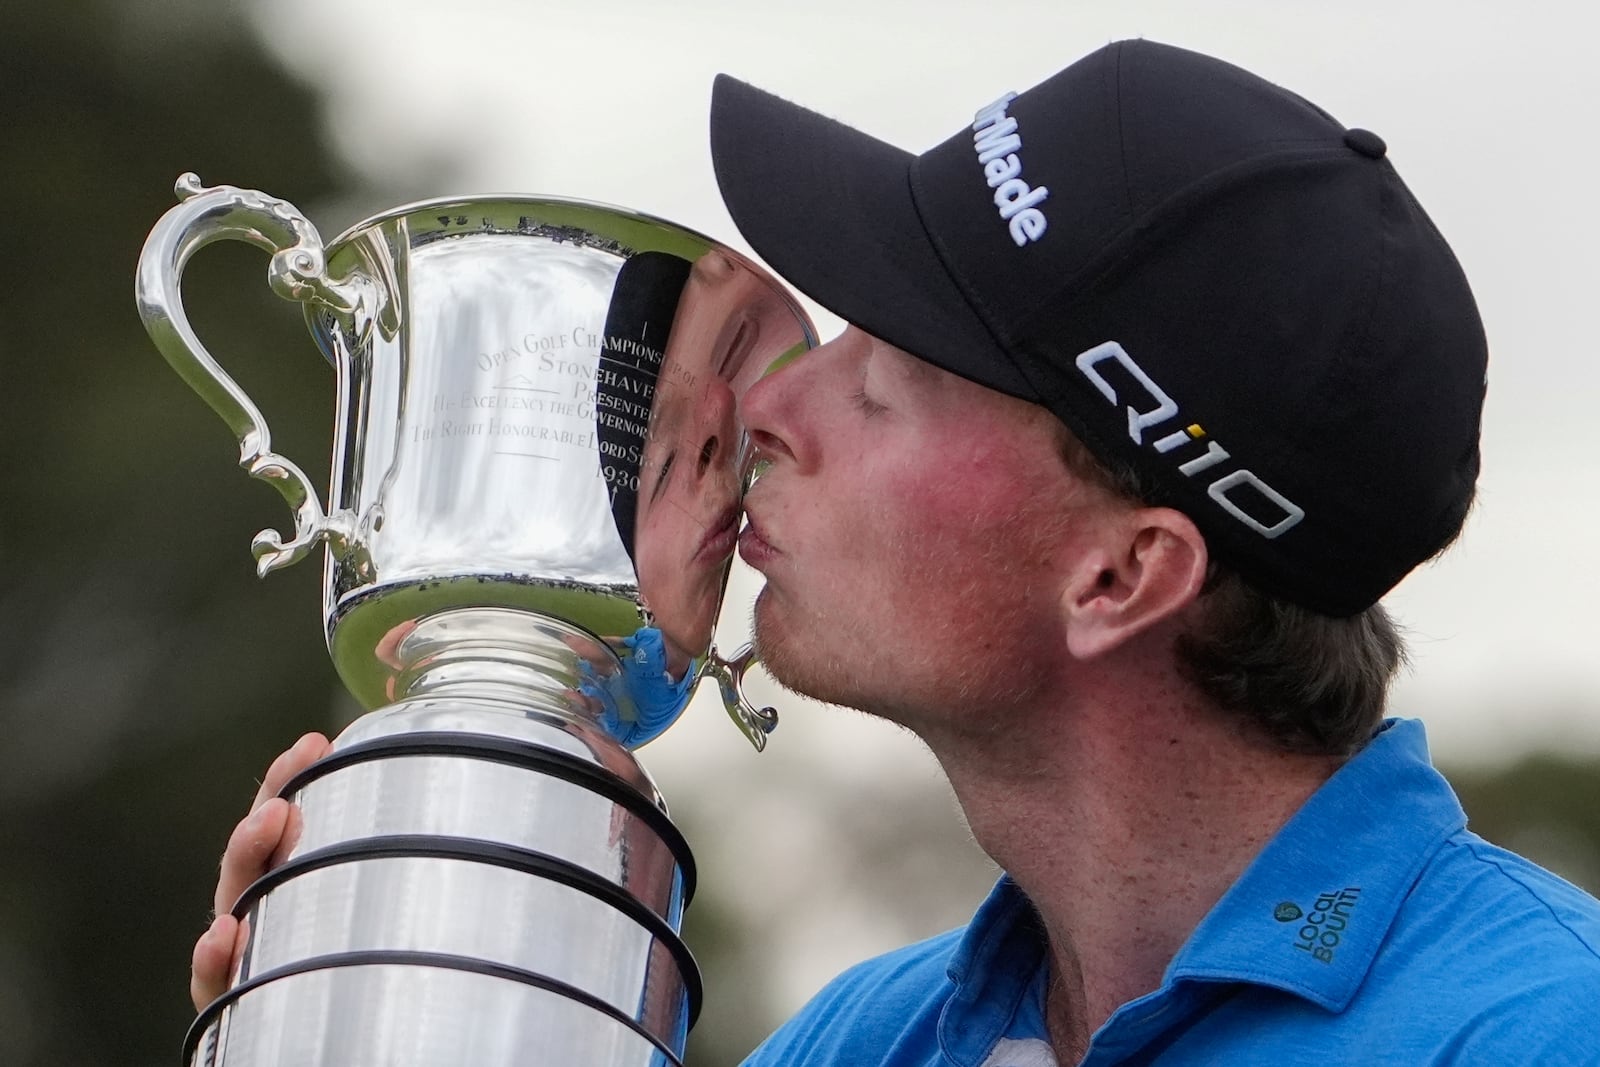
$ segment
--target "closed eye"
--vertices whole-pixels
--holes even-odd
[[[878,415],[887,410],[886,406],[879,403],[868,396],[864,390],[859,390],[849,397],[868,418]]]
[[[664,458],[657,474],[656,480],[651,492],[651,498],[652,502],[658,497],[665,486],[676,454],[675,448]]]

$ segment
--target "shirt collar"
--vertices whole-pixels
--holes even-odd
[[[1337,771],[1273,838],[1197,928],[1168,967],[1166,983],[1186,978],[1251,982],[1281,988],[1336,1012],[1345,1008],[1361,984],[1418,874],[1447,838],[1465,827],[1466,818],[1448,783],[1430,765],[1423,725],[1415,720],[1389,720],[1362,751]]]
[[[955,988],[940,1014],[938,1035],[941,1048],[950,1063],[978,1065],[1006,1032],[1022,1000],[1038,976],[1046,942],[1036,911],[1008,874],[1002,876],[973,917],[949,961],[947,973]]]
[[[1336,1012],[1346,1007],[1366,975],[1418,873],[1448,837],[1465,826],[1465,816],[1448,783],[1430,766],[1423,724],[1413,720],[1389,720],[1361,752],[1338,770],[1280,830],[1193,932],[1167,969],[1163,989],[1182,979],[1246,982],[1280,988]],[[978,909],[950,959],[946,973],[955,987],[938,1021],[941,1048],[953,1064],[978,1064],[1003,1035],[1039,973],[1046,941],[1032,905],[1008,875],[1004,875]]]

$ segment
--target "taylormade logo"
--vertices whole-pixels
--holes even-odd
[[[1047,230],[1047,218],[1037,206],[1048,198],[1048,189],[1042,185],[1034,189],[1023,179],[1020,155],[1022,144],[1016,119],[1006,114],[1006,107],[1017,95],[1012,91],[978,111],[973,125],[975,150],[1001,219],[1007,222],[1012,240],[1020,247],[1039,239]]]

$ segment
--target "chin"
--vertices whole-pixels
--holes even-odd
[[[767,602],[767,592],[763,589],[758,595],[752,611],[751,625],[753,646],[757,660],[765,672],[786,689],[806,695],[796,681],[796,674],[791,670],[790,643],[779,631],[780,627],[771,620]]]
[[[871,698],[857,683],[869,669],[823,650],[819,643],[802,634],[789,633],[781,622],[771,617],[770,604],[765,611],[759,597],[753,615],[753,642],[757,658],[764,671],[785,690],[816,701],[877,715]]]
[[[776,618],[764,589],[757,599],[752,614],[753,644],[757,658],[765,672],[784,689],[813,699],[836,702],[825,677],[828,672],[819,670],[808,653],[815,651],[815,645],[804,637],[785,632],[785,627]]]

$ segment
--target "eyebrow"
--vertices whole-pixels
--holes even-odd
[[[935,366],[902,349],[898,355],[893,354],[880,357],[885,364],[894,368],[893,373],[910,382],[921,385],[937,382],[938,370]]]
[[[932,364],[910,353],[906,353],[908,359],[899,362],[906,366],[908,376],[923,381],[932,381],[938,376],[938,369]]]
[[[660,496],[675,465],[675,457],[678,450],[675,446],[668,449],[666,454],[656,469],[655,478],[648,497],[649,502],[654,503]]]

